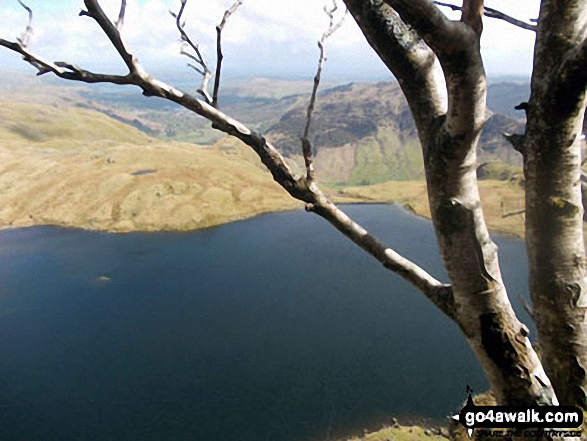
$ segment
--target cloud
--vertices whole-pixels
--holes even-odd
[[[227,25],[223,36],[227,71],[241,74],[268,75],[273,74],[312,76],[317,59],[316,42],[328,25],[328,20],[322,10],[326,2],[312,0],[246,0]],[[52,60],[65,60],[77,63],[88,69],[124,71],[124,66],[104,34],[90,18],[77,16],[83,5],[83,0],[28,0],[35,13],[35,32],[32,48],[41,55]],[[169,9],[178,10],[180,0],[127,0],[128,5],[123,35],[127,44],[149,70],[185,71],[186,59],[180,56],[178,33]],[[528,73],[531,67],[533,34],[496,20],[486,20],[482,46],[489,73]],[[348,16],[343,26],[328,42],[329,65],[325,73],[330,69],[342,75],[346,70],[350,79],[356,71],[366,76],[371,69],[373,76],[385,74],[381,63],[366,42],[352,17]],[[186,29],[199,44],[210,64],[215,60],[215,28],[225,10],[234,0],[201,1],[190,0],[185,11]],[[0,0],[0,36],[11,39],[20,34],[26,23],[26,13],[15,1]],[[487,0],[488,5],[521,18],[536,17],[538,10],[538,0],[515,2],[508,0]],[[101,0],[102,6],[112,19],[117,18],[120,0]],[[13,57],[0,50],[0,66],[5,67],[15,62]]]

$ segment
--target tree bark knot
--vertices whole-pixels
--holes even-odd
[[[548,203],[555,215],[559,216],[568,217],[572,217],[576,216],[580,213],[581,209],[575,204],[568,200],[564,198],[558,197],[552,197],[548,199]]]

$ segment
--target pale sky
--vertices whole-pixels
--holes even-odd
[[[223,34],[226,72],[242,76],[262,76],[311,77],[315,72],[318,54],[316,43],[329,21],[322,11],[326,1],[320,0],[244,0],[244,3],[227,24]],[[37,54],[55,61],[70,61],[87,69],[111,73],[124,71],[122,63],[95,22],[87,17],[77,17],[83,6],[83,0],[26,0],[35,13],[34,32],[31,48]],[[153,72],[191,72],[186,66],[187,59],[179,55],[179,39],[173,18],[168,13],[169,9],[178,10],[180,0],[127,0],[128,4],[123,36],[146,69]],[[489,75],[530,75],[534,34],[495,19],[486,19],[482,44],[486,69]],[[328,42],[328,58],[325,76],[335,79],[356,80],[371,78],[384,78],[388,73],[365,41],[357,26],[349,14],[343,26]],[[200,42],[201,48],[210,65],[214,65],[215,45],[215,26],[233,0],[190,0],[186,9],[187,29],[192,39]],[[21,33],[27,21],[26,13],[15,0],[0,0],[0,37],[12,40]],[[486,5],[525,20],[538,15],[539,0],[486,0]],[[0,47],[0,69],[24,65],[17,55]],[[120,0],[102,0],[103,7],[116,19]]]

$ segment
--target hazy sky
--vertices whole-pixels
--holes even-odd
[[[227,24],[224,34],[225,70],[235,75],[310,77],[315,71],[318,53],[316,42],[327,25],[327,18],[322,11],[324,0],[244,0],[244,4]],[[55,61],[66,60],[94,70],[123,71],[123,65],[95,23],[87,17],[77,17],[83,6],[83,0],[26,0],[35,12],[34,35],[31,47],[38,54]],[[173,18],[168,13],[169,9],[178,10],[180,0],[129,0],[123,36],[146,68],[155,72],[189,72],[185,57],[179,56],[179,41]],[[522,30],[498,20],[486,19],[482,43],[486,68],[490,75],[529,75],[532,62],[533,33]],[[381,78],[387,75],[386,70],[367,44],[352,18],[348,16],[342,28],[328,42],[328,63],[325,75],[335,79],[349,79]],[[215,26],[233,0],[190,0],[186,9],[187,29],[193,39],[199,41],[206,58],[213,65]],[[26,13],[15,0],[0,0],[0,37],[11,40],[22,32],[27,20]],[[486,4],[522,19],[538,16],[539,0],[486,0]],[[18,56],[2,49],[0,53],[0,69],[24,64]],[[113,17],[117,16],[120,0],[102,0],[102,5]]]

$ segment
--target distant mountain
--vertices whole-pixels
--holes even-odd
[[[527,82],[501,82],[494,84],[490,84],[488,88],[488,94],[487,105],[493,112],[506,115],[515,119],[524,119],[526,114],[521,110],[516,110],[515,106],[528,101],[530,93],[530,84]]]
[[[413,119],[404,97],[397,83],[382,82],[378,83],[353,83],[334,86],[326,84],[319,95],[312,124],[311,138],[316,151],[316,167],[320,181],[333,185],[357,185],[377,183],[389,180],[410,180],[423,178],[422,156]],[[51,83],[43,85],[43,89],[52,93],[29,94],[35,102],[53,103],[57,100],[80,108],[97,111],[160,139],[210,145],[218,141],[226,135],[211,128],[209,122],[172,103],[155,98],[147,99],[134,90],[122,88],[59,87]],[[265,135],[302,171],[300,136],[303,131],[307,106],[312,85],[311,81],[289,81],[266,79],[227,82],[221,89],[220,109]],[[481,138],[478,155],[480,164],[495,161],[512,166],[521,166],[521,157],[503,138],[502,133],[522,133],[524,128],[524,112],[513,109],[518,103],[528,100],[529,86],[526,82],[490,83],[488,101],[491,111]],[[23,100],[22,89],[15,84],[3,94]]]
[[[414,123],[410,110],[398,84],[389,82],[376,83],[353,83],[328,89],[319,95],[312,123],[311,141],[316,150],[316,169],[321,179],[329,183],[358,185],[371,184],[388,180],[409,180],[422,178],[424,173],[420,148]],[[480,140],[478,155],[480,163],[496,161],[515,166],[521,165],[521,157],[503,137],[503,133],[521,133],[524,128],[524,120],[507,114],[490,112]],[[268,129],[267,137],[284,153],[300,164],[300,135],[304,129],[307,100],[300,101],[281,116],[278,122]],[[504,109],[524,93],[525,85],[493,85],[492,90],[495,95],[492,100],[496,107]]]

